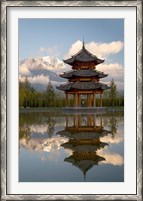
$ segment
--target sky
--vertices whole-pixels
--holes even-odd
[[[104,82],[109,82],[112,78],[116,81],[119,88],[123,90],[124,80],[124,20],[122,19],[28,19],[19,19],[19,60],[35,57],[52,56],[58,58],[62,60],[70,57],[76,53],[81,49],[83,40],[84,40],[85,46],[91,53],[95,54],[98,58],[105,59],[105,63],[96,68],[109,74],[108,79]]]

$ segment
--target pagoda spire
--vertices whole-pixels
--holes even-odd
[[[83,171],[84,181],[85,183],[86,179],[86,171]]]
[[[83,39],[83,44],[82,49],[85,49],[84,36]]]

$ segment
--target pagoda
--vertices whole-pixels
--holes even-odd
[[[94,55],[89,52],[85,47],[84,43],[83,41],[82,49],[77,53],[70,58],[66,60],[63,60],[65,63],[72,66],[72,70],[64,73],[60,75],[60,77],[68,79],[68,83],[58,86],[57,89],[64,91],[65,91],[66,97],[66,107],[69,107],[69,95],[73,95],[74,99],[73,104],[74,107],[81,107],[82,103],[81,98],[82,94],[86,99],[86,107],[96,107],[96,94],[99,94],[100,98],[100,102],[99,106],[102,107],[102,99],[103,91],[110,88],[107,85],[100,82],[100,79],[108,76],[108,74],[104,74],[103,72],[96,70],[96,66],[104,62],[105,61],[98,58]]]

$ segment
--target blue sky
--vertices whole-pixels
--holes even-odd
[[[60,52],[59,58],[62,59],[72,44],[78,40],[82,41],[84,36],[85,43],[93,41],[103,43],[108,43],[114,41],[120,41],[124,42],[124,24],[123,19],[19,19],[19,56],[20,60],[31,57],[41,56],[40,47],[57,47]],[[123,62],[123,52],[118,55],[120,62]]]
[[[19,19],[19,60],[22,60],[28,58],[46,56],[50,55],[51,56],[57,57],[61,60],[63,60],[65,56],[69,56],[77,52],[78,50],[79,41],[83,41],[83,36],[84,38],[85,46],[87,43],[88,50],[95,51],[96,55],[100,58],[105,58],[105,63],[109,66],[103,66],[102,70],[106,69],[110,72],[113,65],[117,67],[112,71],[120,69],[120,77],[123,78],[118,81],[123,82],[124,54],[124,50],[123,46],[124,42],[124,19],[28,19],[24,19]],[[104,51],[104,45],[107,51],[107,55]]]

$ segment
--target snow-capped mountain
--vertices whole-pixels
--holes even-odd
[[[43,68],[43,69],[48,70],[57,71],[55,70],[63,69],[65,68],[65,64],[60,60],[58,58],[50,57],[52,56],[48,56],[44,57],[39,57],[28,59],[27,59],[20,61],[20,67],[25,67],[26,65],[28,69],[31,70]]]
[[[67,81],[59,76],[59,74],[65,71],[69,70],[69,67],[64,64],[63,61],[62,61],[57,58],[51,57],[52,56],[47,56],[45,57],[39,57],[28,59],[23,60],[19,62],[19,80],[23,82],[25,79],[27,77],[30,83],[38,90],[45,90],[47,85],[49,82],[49,81],[55,86],[59,85]]]

